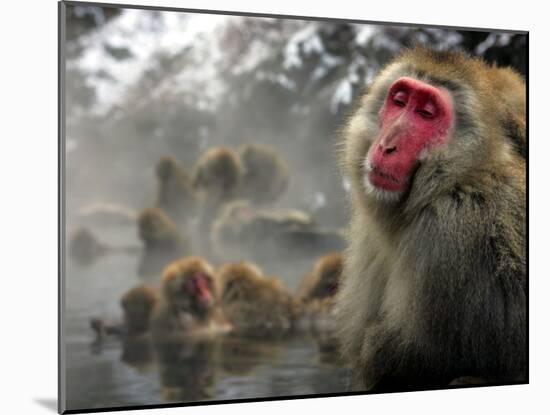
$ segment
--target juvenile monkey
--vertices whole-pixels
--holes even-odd
[[[95,318],[91,320],[91,327],[99,337],[106,335],[118,335],[126,337],[133,337],[140,336],[147,333],[150,328],[150,319],[154,308],[158,300],[158,294],[155,289],[147,285],[141,284],[127,291],[121,298],[120,303],[123,313],[123,322],[118,324],[114,323],[105,323],[102,319]]]
[[[72,260],[81,265],[86,266],[91,264],[98,258],[110,252],[111,251],[111,247],[104,243],[98,240],[96,236],[92,233],[90,229],[86,227],[79,227],[70,234],[68,251]]]
[[[265,277],[257,266],[247,262],[225,264],[218,270],[218,279],[221,285],[222,293],[220,304],[226,317],[231,324],[234,332],[246,336],[254,337],[271,336],[277,336],[287,333],[292,329],[297,310],[297,306],[288,290],[284,287],[279,279]]]
[[[194,217],[197,203],[195,192],[191,178],[173,157],[162,157],[156,167],[156,171],[158,182],[157,206],[165,212],[175,221],[179,224],[185,225]]]
[[[140,275],[148,276],[151,275],[158,275],[164,266],[174,259],[191,253],[191,246],[189,237],[178,230],[176,225],[160,208],[149,208],[142,211],[138,217],[138,234],[144,245],[144,248],[138,271]]]
[[[301,330],[309,332],[316,339],[321,361],[325,363],[340,363],[338,347],[338,342],[335,312],[335,301],[339,286],[343,269],[343,258],[341,253],[332,253],[321,257],[316,261],[312,270],[302,280],[297,291],[297,296],[301,310],[297,325]]]
[[[332,253],[323,256],[318,259],[315,264],[312,271],[307,274],[302,281],[298,289],[297,295],[300,300],[307,303],[316,300],[330,299],[334,298],[339,286],[343,265],[343,259],[341,253]]]
[[[200,215],[198,229],[198,234],[202,240],[203,250],[209,251],[209,242],[210,228],[211,224],[218,213],[222,205],[237,198],[241,186],[244,173],[244,168],[238,154],[226,147],[222,146],[217,146],[209,149],[200,157],[196,164],[193,180],[193,184],[199,198],[200,208]]]
[[[121,299],[120,304],[123,311],[124,319],[124,325],[125,329],[128,334],[138,334],[147,332],[150,327],[150,319],[154,308],[158,301],[158,292],[152,287],[145,285],[139,285],[126,292]]]
[[[229,327],[225,321],[218,307],[218,288],[214,278],[214,270],[211,264],[202,258],[195,256],[189,256],[175,261],[166,266],[162,273],[161,280],[161,298],[154,310],[151,322],[154,338],[161,341],[193,336],[208,336],[228,331]]]
[[[382,71],[362,99],[345,132],[343,163],[346,174],[351,183],[351,217],[342,283],[338,295],[337,311],[343,355],[354,368],[358,387],[373,390],[400,390],[447,385],[457,378],[481,378],[491,383],[526,382],[526,292],[527,288],[525,236],[526,228],[525,160],[517,149],[525,144],[525,85],[519,76],[510,69],[490,67],[480,60],[453,53],[439,53],[425,49],[406,50]]]
[[[259,144],[248,144],[239,149],[239,154],[244,166],[244,174],[242,182],[242,190],[241,194],[243,198],[250,200],[259,205],[263,205],[277,201],[287,188],[289,180],[288,168],[284,160],[275,149],[265,145]]]

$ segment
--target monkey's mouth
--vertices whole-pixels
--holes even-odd
[[[369,163],[367,163],[366,168],[366,177],[371,185],[377,188],[389,191],[399,191],[403,190],[404,185],[404,181],[399,179],[390,173],[380,168]]]

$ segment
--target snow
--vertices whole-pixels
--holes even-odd
[[[171,56],[191,46],[196,46],[201,40],[202,35],[211,33],[226,22],[231,17],[219,15],[196,14],[173,12],[164,12],[154,16],[151,11],[128,9],[96,31],[84,37],[81,42],[85,47],[83,55],[78,59],[76,66],[92,78],[97,90],[98,103],[94,111],[102,113],[121,101],[125,93],[154,62],[154,55],[160,52]],[[203,56],[204,67],[195,72],[202,74],[205,78],[212,75],[212,68],[207,68],[209,62],[213,67],[218,57],[214,48],[206,49],[210,56]],[[134,55],[127,59],[117,60],[104,49],[105,43],[118,48],[126,48]],[[153,19],[159,19],[158,25],[153,24]],[[97,74],[109,74],[112,79]]]
[[[324,48],[322,41],[317,33],[318,27],[317,23],[310,23],[293,35],[288,42],[284,52],[284,56],[283,67],[287,70],[295,68],[299,68],[303,65],[301,54],[302,52],[306,57],[314,53],[318,53],[319,54],[323,52]]]
[[[503,33],[498,34],[496,33],[491,33],[485,40],[476,47],[476,54],[482,55],[490,48],[494,46],[498,46],[500,47],[505,46],[509,44],[511,38],[511,34]]]
[[[351,104],[352,99],[353,95],[353,90],[352,83],[347,79],[345,79],[340,82],[332,98],[330,106],[330,110],[333,114],[337,113],[340,107]]]

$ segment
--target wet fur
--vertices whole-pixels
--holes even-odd
[[[242,335],[255,337],[272,336],[282,335],[292,329],[297,307],[291,295],[278,279],[264,276],[258,267],[248,262],[227,263],[218,270],[218,278],[222,287],[221,307],[233,327],[233,331]]]

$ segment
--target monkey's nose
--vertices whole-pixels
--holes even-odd
[[[388,155],[396,151],[397,149],[396,145],[392,144],[386,144],[380,143],[379,147],[381,152],[385,155]]]

